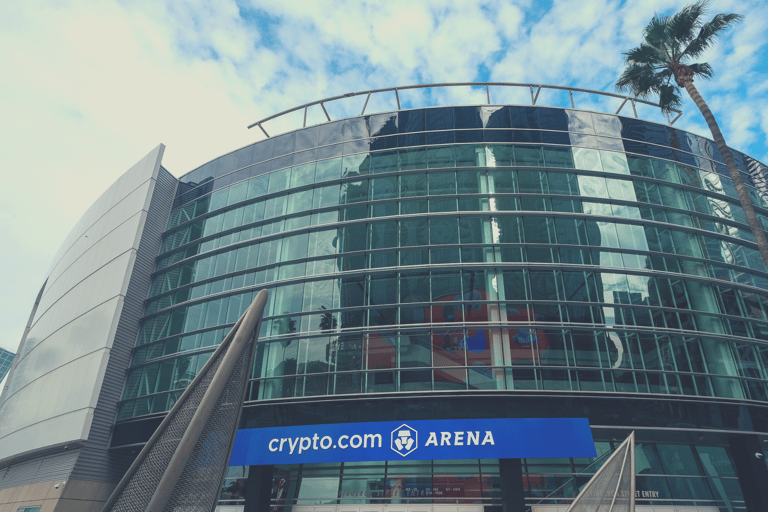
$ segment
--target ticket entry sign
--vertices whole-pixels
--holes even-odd
[[[437,460],[458,459],[596,457],[596,452],[589,423],[586,418],[507,418],[503,419],[427,420],[331,424],[249,429],[241,429],[237,433],[230,462],[231,466],[305,463],[410,460]]]

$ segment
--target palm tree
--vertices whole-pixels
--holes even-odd
[[[722,31],[743,18],[740,14],[716,14],[709,23],[701,20],[707,8],[707,1],[703,0],[687,6],[671,17],[660,17],[656,14],[644,29],[644,40],[639,46],[626,53],[626,68],[616,84],[618,90],[642,97],[657,94],[662,111],[669,113],[673,108],[681,105],[680,87],[685,89],[700,110],[711,131],[715,143],[724,160],[734,184],[749,227],[755,238],[764,263],[768,268],[768,243],[732,154],[710,109],[694,85],[694,77],[708,79],[713,75],[712,67],[707,63],[693,63],[689,61],[699,57],[714,43]]]

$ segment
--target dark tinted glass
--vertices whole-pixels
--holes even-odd
[[[645,123],[645,138],[647,142],[664,145],[670,145],[671,141],[671,136],[669,128],[665,126],[648,123]]]
[[[397,133],[397,124],[398,118],[397,114],[388,113],[384,114],[374,115],[369,117],[369,124],[371,137],[372,136],[392,135]]]
[[[368,131],[367,118],[353,118],[343,122],[342,130],[344,139],[346,141],[367,138],[369,134]]]
[[[468,143],[483,142],[483,130],[457,130],[455,133],[455,138],[457,143]]]
[[[489,128],[510,128],[511,126],[508,107],[481,107],[481,115],[484,127]]]
[[[513,128],[521,128],[538,129],[539,125],[537,113],[537,109],[533,107],[510,107],[511,124]]]
[[[426,120],[425,122],[426,130],[449,130],[454,128],[454,121],[453,108],[435,108],[425,109],[425,114]]]
[[[296,136],[295,132],[275,137],[273,139],[273,144],[272,158],[273,158],[289,154],[294,152],[295,146],[295,140]]]
[[[234,169],[240,169],[249,165],[253,162],[253,154],[255,149],[255,145],[250,145],[235,152],[235,162]]]
[[[465,129],[478,128],[482,128],[482,120],[480,114],[480,107],[454,107],[454,115],[456,128]]]
[[[426,133],[426,144],[450,144],[455,142],[454,131],[447,131],[445,132],[431,132]]]
[[[541,135],[541,131],[531,130],[513,130],[510,135],[513,142],[522,143],[538,143],[542,141]]]
[[[296,151],[301,151],[307,149],[315,148],[317,146],[319,131],[320,133],[320,125],[315,127],[309,128],[298,131],[296,135],[295,148]]]
[[[370,142],[370,147],[371,151],[397,148],[398,140],[397,136],[390,136],[388,137],[380,137],[372,138]]]
[[[408,111],[402,111],[398,113],[398,133],[406,133],[424,131],[425,121],[425,117],[424,110],[412,110]]]
[[[558,132],[554,131],[550,132],[546,131],[541,132],[542,141],[543,143],[559,144],[570,145],[570,135],[566,132]]]
[[[414,134],[410,134],[402,135],[398,136],[398,147],[420,146],[425,144],[425,133],[416,133]]]
[[[317,145],[322,146],[339,142],[343,140],[343,133],[344,121],[337,121],[321,125]]]
[[[560,109],[542,108],[537,110],[541,129],[568,131],[568,120],[566,112]]]
[[[333,144],[335,145],[322,146],[317,148],[317,156],[318,160],[336,157],[342,155],[343,144]]]
[[[621,137],[625,139],[641,140],[645,140],[645,132],[644,123],[638,120],[629,118],[622,117],[620,118],[621,124]]]

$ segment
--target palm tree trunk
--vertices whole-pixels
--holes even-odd
[[[712,112],[695,87],[692,78],[684,81],[684,87],[701,112],[712,134],[715,143],[724,160],[737,192],[740,203],[744,211],[747,223],[756,240],[757,246],[767,270],[768,268],[768,242],[761,224],[757,217],[756,213],[732,154],[726,143]]]

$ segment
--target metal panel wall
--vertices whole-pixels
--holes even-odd
[[[160,172],[160,165],[164,146],[160,145],[120,177],[88,210],[73,229],[54,260],[28,332],[21,344],[19,359],[9,378],[6,396],[0,410],[0,467],[38,456],[41,450],[48,452],[57,447],[82,445],[91,433],[101,432],[101,444],[105,446],[117,399],[122,385],[122,370],[127,362],[149,280],[145,269],[132,290],[131,276],[138,260],[144,268],[158,251],[159,235],[148,235],[146,243],[142,234],[155,198],[153,215],[163,218],[149,222],[155,229],[167,219],[168,198],[173,196],[174,187],[166,171]],[[97,413],[100,404],[102,383],[110,370],[121,375],[109,375],[105,400],[114,404]],[[126,322],[134,322],[133,332],[127,327],[122,328],[120,337],[116,338],[123,310],[127,313]],[[116,367],[109,364],[113,347],[122,355],[115,362]],[[163,186],[157,187],[156,182],[162,173]],[[105,413],[109,419],[100,418]]]
[[[148,294],[155,263],[162,241],[162,234],[167,224],[178,181],[165,169],[161,168],[157,177],[142,233],[134,265],[112,347],[110,351],[109,360],[88,437],[72,474],[72,479],[115,482],[120,479],[130,461],[119,455],[109,453],[108,448],[114,421],[124,385],[126,373],[136,338],[145,300]]]

